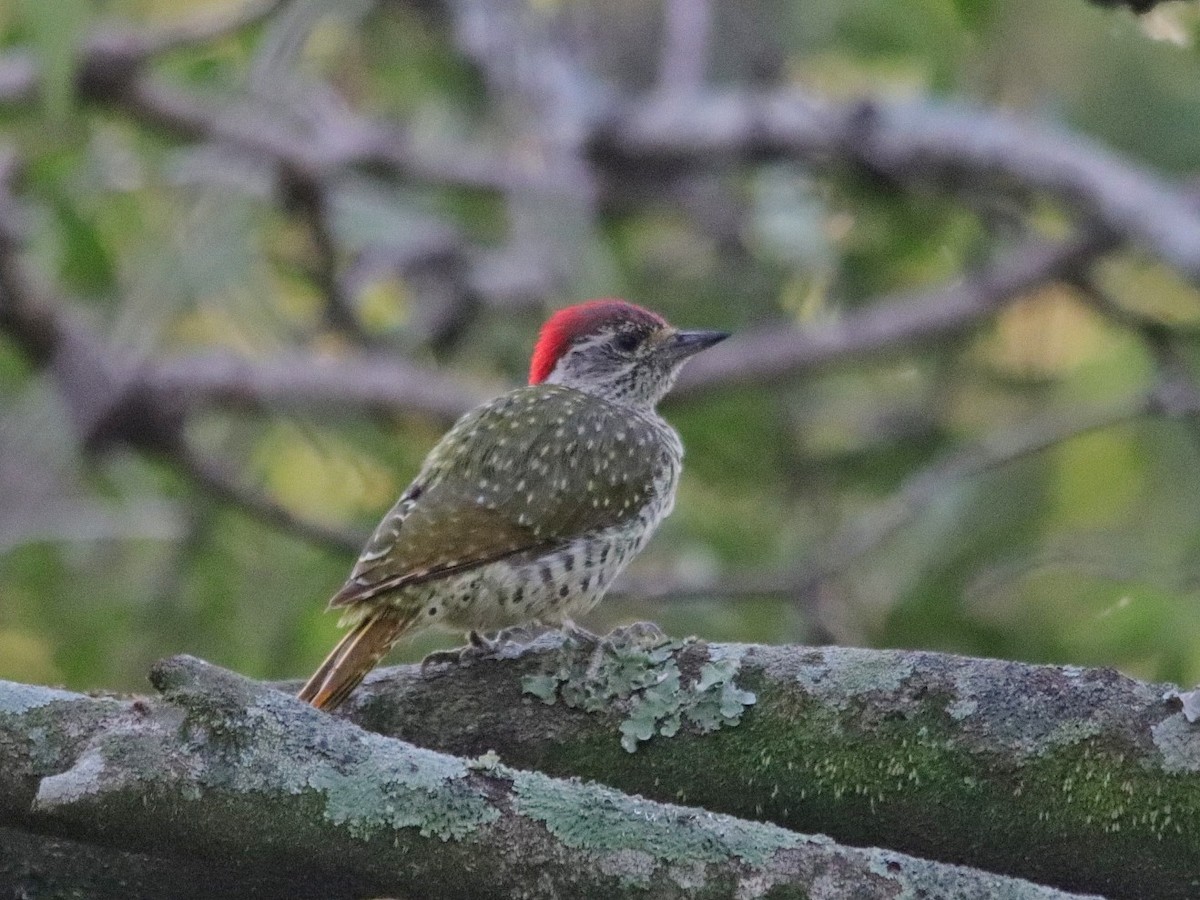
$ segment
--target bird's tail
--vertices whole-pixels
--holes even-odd
[[[409,629],[412,619],[390,606],[383,606],[367,613],[338,643],[298,693],[298,697],[317,708],[331,711],[342,703],[387,653],[403,633]]]

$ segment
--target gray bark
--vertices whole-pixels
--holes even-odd
[[[799,832],[824,833],[846,844],[887,847],[931,859],[965,864],[1068,889],[1128,898],[1200,897],[1200,726],[1191,725],[1165,685],[1147,685],[1108,669],[1043,666],[916,652],[673,643],[654,652],[627,642],[603,655],[550,633],[523,650],[508,647],[505,659],[481,659],[466,665],[382,670],[371,676],[344,713],[367,729],[467,757],[494,749],[506,763],[552,774],[596,779],[623,791],[774,823]]]
[[[0,892],[20,897],[344,897],[390,895],[421,897],[900,897],[1064,897],[1056,891],[986,873],[914,859],[892,851],[852,849],[769,825],[631,797],[604,787],[506,767],[492,755],[468,760],[410,746],[311,709],[285,693],[183,656],[160,664],[151,675],[162,700],[99,698],[0,681]]]

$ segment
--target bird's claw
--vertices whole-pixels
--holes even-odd
[[[490,639],[485,635],[472,629],[467,635],[468,645],[462,649],[464,652],[469,650],[485,655],[494,652],[499,642],[499,636],[495,639]]]
[[[507,627],[496,634],[495,641],[496,645],[508,645],[512,644],[522,646],[531,643],[550,629],[545,625],[538,622]]]
[[[466,648],[453,648],[453,649],[433,651],[429,653],[421,660],[420,667],[420,671],[423,676],[429,668],[441,665],[457,665],[461,660],[462,653]]]
[[[567,640],[582,647],[593,647],[601,643],[601,637],[579,626],[571,620],[564,620],[561,625],[561,630]]]
[[[422,675],[430,666],[443,665],[462,665],[477,660],[502,656],[506,648],[512,645],[522,646],[535,638],[543,629],[536,625],[523,625],[510,627],[499,631],[492,639],[480,632],[472,630],[468,633],[466,645],[456,648],[434,651],[425,656],[421,663]]]
[[[613,644],[635,644],[650,647],[655,647],[668,641],[669,637],[656,623],[648,621],[640,621],[613,629],[606,637],[607,641]]]
[[[473,630],[467,635],[467,644],[461,647],[435,651],[426,655],[421,662],[420,669],[423,675],[431,666],[444,665],[459,665],[490,656],[495,652],[497,644],[480,633]]]

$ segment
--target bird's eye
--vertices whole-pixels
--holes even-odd
[[[617,335],[614,339],[613,343],[616,349],[622,352],[630,352],[637,348],[640,341],[637,334],[630,332],[624,332]]]

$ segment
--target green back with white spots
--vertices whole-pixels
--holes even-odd
[[[342,590],[330,601],[332,606],[345,606],[525,552],[548,553],[578,537],[637,519],[639,511],[673,491],[680,465],[678,440],[668,425],[652,413],[642,414],[570,388],[545,384],[522,387],[468,413],[434,446],[419,474],[377,528]]]

